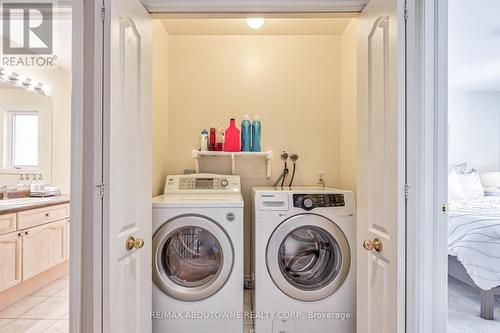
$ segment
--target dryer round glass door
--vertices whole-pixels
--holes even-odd
[[[206,298],[214,294],[221,289],[229,277],[233,264],[233,248],[228,236],[216,222],[199,216],[182,216],[166,222],[155,234],[153,240],[153,279],[156,285],[169,296],[184,301],[194,301]]]
[[[348,241],[341,229],[332,221],[325,217],[313,214],[302,214],[290,218],[281,223],[272,234],[267,247],[267,266],[272,279],[279,289],[292,298],[304,301],[316,301],[328,297],[336,292],[341,287],[348,275],[350,268],[351,257]]]

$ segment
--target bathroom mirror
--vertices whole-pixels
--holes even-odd
[[[42,174],[44,180],[50,181],[51,176],[52,126],[52,99],[42,90],[23,83],[26,79],[22,82],[2,77],[0,83],[0,186],[12,186],[17,184],[21,174]]]

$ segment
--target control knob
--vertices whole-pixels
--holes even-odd
[[[222,179],[224,180],[221,180],[221,184],[224,188],[225,187],[228,185],[228,181],[226,179]]]
[[[302,202],[302,207],[307,210],[310,210],[314,208],[314,203],[313,198],[305,196]]]

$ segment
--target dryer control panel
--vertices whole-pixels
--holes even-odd
[[[237,193],[241,192],[240,176],[228,175],[204,174],[193,174],[191,175],[176,175],[168,176],[166,181],[164,193],[229,193]]]
[[[340,193],[328,194],[293,194],[293,205],[297,208],[301,208],[306,210],[310,210],[314,208],[329,207],[344,207],[345,205],[344,195]]]

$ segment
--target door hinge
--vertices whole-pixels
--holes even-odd
[[[103,5],[100,10],[101,20],[104,21],[105,21],[105,12],[106,14],[105,8]]]
[[[104,198],[105,190],[105,184],[103,183],[101,183],[95,187],[99,189],[99,196],[101,199]]]
[[[408,6],[407,2],[405,2],[404,7],[404,20],[407,21],[408,19]]]
[[[404,188],[405,199],[408,199],[409,195],[409,191],[410,187],[407,183],[405,183]]]
[[[443,203],[441,207],[441,211],[442,215],[443,215],[447,216],[448,214],[448,205],[447,203]]]

